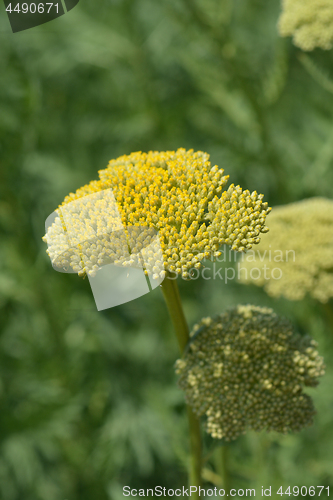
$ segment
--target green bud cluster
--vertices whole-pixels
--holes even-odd
[[[193,329],[188,347],[182,359],[176,361],[176,372],[179,376],[179,385],[184,390],[186,400],[198,417],[206,416],[206,430],[213,438],[231,440],[251,429],[258,431],[265,429],[286,433],[290,431],[299,431],[304,427],[312,424],[315,411],[312,400],[309,395],[302,392],[303,386],[316,386],[318,377],[324,374],[323,358],[317,354],[316,343],[307,336],[303,337],[295,333],[289,321],[279,317],[270,309],[249,305],[243,306],[239,305],[223,313],[216,318],[204,318]]]

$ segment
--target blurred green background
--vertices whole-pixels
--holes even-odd
[[[329,91],[329,72],[333,62],[332,51],[316,51],[305,57],[290,41],[279,38],[276,26],[280,9],[278,0],[83,0],[70,13],[48,24],[12,35],[3,3],[0,7],[0,452],[0,500],[121,500],[124,484],[136,488],[163,486],[174,489],[185,484],[188,447],[183,395],[176,383],[173,367],[179,351],[159,288],[135,301],[99,313],[96,309],[88,281],[53,271],[42,241],[45,220],[69,192],[96,178],[109,159],[134,151],[169,150],[182,147],[209,152],[212,160],[230,174],[230,181],[263,193],[271,207],[312,196],[332,197],[333,173],[333,95]],[[250,433],[229,445],[229,471],[232,488],[252,488],[311,485],[333,486],[333,329],[320,305],[309,299],[298,303],[270,299],[257,287],[199,279],[191,282],[179,281],[186,315],[191,326],[203,316],[219,313],[231,304],[246,303],[269,306],[291,319],[300,331],[310,333],[319,343],[319,352],[325,355],[327,372],[316,389],[309,390],[318,410],[314,425],[297,435],[260,434]],[[207,468],[214,471],[214,462],[208,460]]]

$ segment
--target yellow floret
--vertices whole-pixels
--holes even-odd
[[[132,229],[137,226],[150,229],[158,235],[162,255],[153,254],[151,264],[156,259],[160,261],[159,269],[153,272],[162,276],[168,270],[190,279],[190,272],[204,257],[213,259],[219,255],[219,247],[225,243],[231,245],[233,250],[244,251],[260,241],[259,234],[266,231],[265,219],[270,210],[262,201],[263,195],[242,190],[239,186],[232,185],[224,191],[228,178],[217,166],[212,167],[207,153],[179,149],[175,151],[141,153],[137,152],[111,161],[106,169],[99,171],[99,180],[90,183],[67,196],[58,210],[59,216],[43,238],[49,245],[48,252],[52,260],[62,258],[64,268],[69,266],[81,274],[94,272],[103,259],[126,265],[131,261],[127,253],[139,255],[145,244],[153,240],[153,234],[147,235],[144,231],[141,241]],[[92,250],[96,261],[88,258],[94,236],[98,239],[97,247]],[[61,221],[61,211],[65,212],[68,206],[73,207],[67,221]],[[118,232],[117,238],[110,239],[111,231]],[[102,195],[109,192],[113,195],[107,199]],[[68,241],[68,233],[72,234],[71,245]],[[138,265],[136,257],[134,265]]]

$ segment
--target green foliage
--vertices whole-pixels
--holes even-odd
[[[176,385],[173,366],[179,352],[159,289],[133,302],[98,313],[87,280],[52,271],[42,240],[45,219],[68,193],[97,177],[97,169],[105,168],[109,159],[138,150],[170,150],[182,147],[210,152],[212,162],[227,169],[232,181],[264,193],[271,206],[314,196],[330,197],[333,180],[332,118],[333,100],[326,69],[332,65],[332,51],[311,53],[311,61],[304,60],[289,41],[279,39],[276,26],[280,8],[278,0],[206,0],[110,0],[102,2],[84,1],[65,16],[42,26],[12,35],[2,4],[0,12],[0,496],[1,500],[61,500],[122,499],[122,486],[145,487],[164,486],[174,488],[186,484],[187,451],[186,426],[183,395]],[[326,373],[317,389],[308,389],[318,411],[314,426],[297,435],[249,434],[230,445],[230,474],[233,487],[324,485],[333,487],[333,428],[332,424],[333,332],[318,305],[309,299],[296,304],[267,297],[262,290],[230,281],[199,279],[192,282],[179,281],[186,314],[191,326],[203,316],[214,315],[229,306],[247,302],[271,308],[290,319],[319,342],[319,353],[325,355]],[[213,462],[209,459],[206,466],[213,470]],[[213,445],[207,436],[206,448]]]

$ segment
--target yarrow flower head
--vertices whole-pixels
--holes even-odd
[[[135,153],[111,161],[106,169],[99,171],[99,178],[66,197],[58,209],[56,218],[43,238],[48,244],[48,253],[52,262],[56,261],[64,270],[71,269],[81,275],[88,273],[92,275],[104,264],[112,261],[115,265],[136,266],[140,260],[140,252],[158,233],[159,245],[152,249],[148,264],[145,259],[146,272],[149,265],[154,276],[163,278],[168,270],[189,279],[191,269],[200,267],[203,258],[214,258],[220,256],[219,247],[226,243],[234,250],[243,251],[260,242],[259,234],[266,232],[265,219],[270,210],[257,192],[242,191],[241,187],[232,185],[225,190],[228,179],[217,166],[212,167],[207,153],[178,149],[178,151]],[[70,216],[65,216],[66,209]]]
[[[279,20],[278,26],[281,36],[293,36],[294,44],[305,51],[310,51],[316,48],[331,49],[333,45],[333,4],[332,0],[282,0],[282,13]]]
[[[271,309],[248,305],[243,307],[239,305],[213,319],[205,318],[193,328],[188,348],[183,357],[176,362],[176,372],[179,376],[179,385],[184,390],[187,403],[192,407],[197,416],[206,416],[206,429],[213,438],[231,440],[251,429],[258,431],[265,429],[286,433],[290,431],[298,431],[311,424],[315,411],[311,398],[302,392],[302,386],[316,386],[318,377],[324,374],[323,358],[319,356],[316,350],[316,342],[307,337],[302,337],[294,332],[292,326],[287,320],[279,318]]]
[[[333,200],[317,197],[290,204],[273,208],[270,218],[270,232],[261,242],[256,251],[250,251],[242,263],[243,269],[239,276],[242,283],[252,283],[263,287],[268,294],[273,297],[283,296],[290,300],[302,300],[307,293],[324,304],[333,296]],[[267,279],[262,271],[265,266],[269,268],[276,267],[280,268],[280,278],[277,274],[275,279]]]

